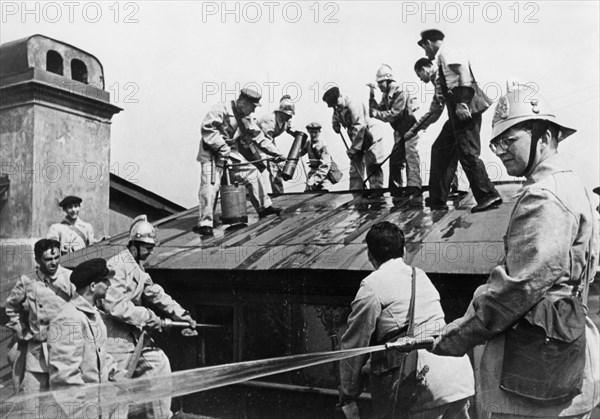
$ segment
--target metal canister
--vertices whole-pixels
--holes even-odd
[[[291,180],[294,176],[295,171],[299,160],[302,148],[306,141],[308,137],[306,133],[300,131],[296,131],[294,136],[295,138],[291,148],[288,155],[285,165],[281,173],[282,178],[287,181]]]
[[[221,222],[224,224],[229,224],[246,223],[248,222],[246,198],[246,187],[242,185],[233,184],[235,185],[223,185],[220,187],[221,195]]]

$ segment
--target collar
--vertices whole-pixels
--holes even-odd
[[[391,268],[392,267],[397,270],[397,265],[399,265],[404,266],[405,264],[402,257],[398,258],[390,259],[385,262],[379,266],[378,270],[387,269]]]
[[[43,273],[39,267],[36,268],[36,274],[39,280],[46,282],[53,283],[58,279],[61,266],[59,265],[55,274],[52,276]]]
[[[97,312],[97,309],[93,306],[82,296],[75,291],[71,300],[70,301],[77,309],[81,311],[90,314],[94,314],[94,316]]]
[[[561,172],[568,172],[573,171],[566,163],[562,157],[557,153],[548,157],[544,160],[539,163],[538,164],[529,176],[527,176],[526,180],[523,186],[527,186],[541,181],[545,177]]]

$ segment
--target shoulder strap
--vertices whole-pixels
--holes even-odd
[[[407,336],[413,336],[414,332],[414,316],[415,310],[416,288],[416,269],[412,266],[412,272],[411,297],[409,305],[408,316],[409,321],[407,333]]]
[[[63,221],[62,224],[66,225],[69,229],[76,233],[83,241],[87,248],[89,245],[89,241],[86,237],[83,232],[73,225],[72,225],[65,221]]]

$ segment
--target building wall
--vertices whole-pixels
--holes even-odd
[[[110,124],[97,119],[67,112],[40,105],[35,105],[35,143],[33,151],[37,181],[33,188],[33,217],[32,236],[44,236],[50,224],[60,221],[64,217],[64,213],[58,205],[61,199],[68,195],[77,195],[83,199],[80,216],[85,221],[91,223],[97,237],[108,234],[109,216],[107,209],[109,205],[110,133]]]

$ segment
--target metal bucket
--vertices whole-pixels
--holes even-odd
[[[291,180],[294,176],[295,171],[299,160],[301,151],[303,146],[308,138],[307,134],[300,131],[295,132],[295,138],[289,153],[284,167],[281,173],[282,178],[287,181]]]
[[[246,187],[242,185],[221,185],[220,189],[221,195],[221,222],[224,224],[229,224],[246,223],[248,222],[246,198]]]

